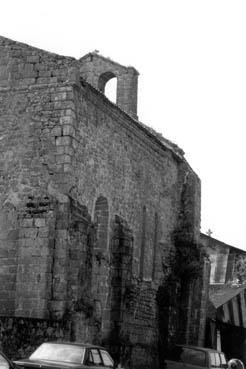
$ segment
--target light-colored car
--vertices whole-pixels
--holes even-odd
[[[38,347],[29,358],[24,359],[12,362],[3,354],[0,353],[0,369],[43,369],[88,369],[89,366],[92,369],[104,368],[113,369],[114,367],[114,361],[108,352],[102,347],[89,344],[78,343],[52,342],[45,342]]]

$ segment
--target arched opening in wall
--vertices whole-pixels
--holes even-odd
[[[115,77],[111,79],[110,79],[106,85],[105,88],[105,94],[108,99],[114,103],[116,103],[117,97],[117,78]]]
[[[97,200],[95,206],[94,217],[94,221],[96,225],[97,229],[96,238],[96,248],[101,250],[103,251],[107,250],[108,238],[108,221],[109,217],[108,202],[106,198],[102,196],[99,196]]]
[[[104,72],[99,78],[98,83],[98,87],[101,92],[103,92],[108,99],[113,102],[116,103],[117,97],[117,77],[111,72]]]

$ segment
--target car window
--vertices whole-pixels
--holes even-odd
[[[104,350],[100,350],[101,354],[104,364],[104,366],[113,367],[114,365],[114,363],[112,359],[108,353]]]
[[[80,346],[63,344],[57,343],[45,343],[40,346],[34,352],[30,357],[30,360],[41,360],[58,361],[78,363],[82,363],[82,360],[84,356],[85,350],[85,348]]]
[[[220,356],[222,367],[225,367],[227,365],[227,361],[224,354],[220,354]]]
[[[209,356],[210,356],[211,368],[216,367],[216,364],[215,353],[210,353]]]
[[[220,356],[219,353],[213,352],[215,353],[210,353],[211,367],[212,368],[220,368],[221,366]]]
[[[91,349],[89,353],[89,363],[91,364],[98,365],[102,365],[103,367],[103,363],[98,349]]]
[[[8,369],[10,366],[7,360],[0,354],[0,369]]]
[[[192,349],[184,347],[182,349],[182,352],[180,356],[181,361],[188,364],[204,367],[206,366],[206,353],[200,350]]]

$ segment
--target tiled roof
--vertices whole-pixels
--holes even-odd
[[[243,284],[239,286],[235,285],[230,286],[228,285],[224,285],[219,288],[215,291],[210,288],[209,296],[210,300],[213,304],[216,309],[224,304],[240,293],[242,291],[246,289],[246,283]]]

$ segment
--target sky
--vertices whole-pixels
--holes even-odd
[[[139,120],[148,125],[183,149],[186,158],[201,180],[202,192],[201,231],[205,233],[210,229],[213,237],[233,246],[246,250],[245,214],[246,208],[245,134],[246,116],[246,0],[120,0],[7,0],[0,0],[0,35],[55,53],[79,58],[89,52],[97,50],[103,55],[127,66],[132,65],[139,71],[138,110]]]

